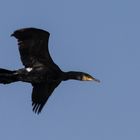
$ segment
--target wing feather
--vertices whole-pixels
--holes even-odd
[[[32,28],[23,28],[25,29],[20,29],[15,31],[11,36],[14,36],[18,41],[19,50],[22,62],[25,67],[31,67],[38,64],[39,63],[46,65],[54,64],[54,63],[50,55],[48,48],[48,44],[49,36],[50,36],[49,32],[40,29]]]
[[[54,90],[60,83],[60,81],[58,81],[56,82],[47,83],[41,84],[33,84],[32,98],[32,102],[33,110],[34,112],[39,114],[42,110],[45,104],[50,96]]]

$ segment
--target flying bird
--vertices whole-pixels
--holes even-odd
[[[53,92],[56,87],[63,81],[70,80],[70,79],[84,81],[89,81],[93,80],[97,82],[101,82],[99,80],[86,73],[77,71],[73,71],[65,72],[60,69],[58,65],[56,65],[50,55],[48,47],[48,42],[50,34],[49,32],[41,29],[33,28],[22,28],[24,29],[20,29],[13,32],[12,36],[16,38],[18,43],[18,47],[20,55],[21,60],[24,66],[25,67],[17,70],[9,70],[1,68],[0,69],[0,83],[5,84],[9,84],[13,82],[17,82],[20,81],[24,82],[31,83],[32,87],[33,87],[32,92],[32,102],[33,110],[34,112],[39,114],[42,110],[45,104],[50,96]]]

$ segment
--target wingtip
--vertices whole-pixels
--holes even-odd
[[[14,33],[13,33],[9,36],[13,37],[14,35]]]
[[[34,113],[39,115],[41,113],[43,106],[44,105],[37,104],[33,102],[32,103],[32,108],[33,106],[32,110]]]
[[[13,34],[9,35],[12,37],[15,35]]]

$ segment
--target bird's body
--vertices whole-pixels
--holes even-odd
[[[0,69],[0,83],[7,84],[13,82],[21,81],[31,83],[33,87],[32,95],[32,99],[33,111],[39,113],[40,113],[43,107],[47,101],[49,97],[57,86],[63,81],[71,79],[85,81],[94,80],[98,82],[100,81],[87,74],[87,73],[71,71],[69,72],[63,72],[53,61],[50,55],[48,48],[49,32],[40,29],[32,28],[23,28],[25,29],[20,29],[15,31],[11,36],[13,36],[18,40],[18,44],[21,60],[23,64],[25,67],[21,69],[13,71],[8,70],[4,69]]]

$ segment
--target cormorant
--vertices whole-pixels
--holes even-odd
[[[32,94],[32,102],[33,110],[34,112],[39,114],[47,101],[49,97],[57,86],[62,82],[60,81],[65,81],[71,79],[85,81],[89,81],[93,80],[98,82],[100,81],[96,79],[87,73],[74,71],[65,72],[60,69],[53,61],[50,55],[48,48],[48,42],[50,34],[49,32],[41,29],[33,28],[22,28],[24,29],[20,29],[13,32],[12,36],[16,38],[18,42],[18,46],[22,63],[25,67],[21,69],[15,70],[13,71],[0,68],[0,83],[4,84],[8,84],[10,83],[19,81],[31,83],[33,87]]]

